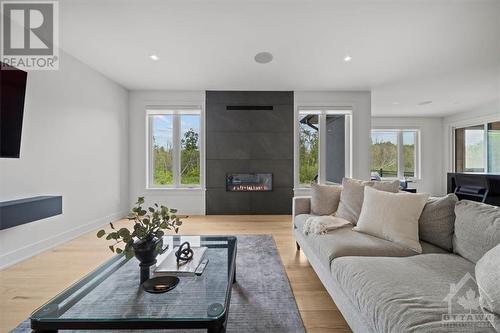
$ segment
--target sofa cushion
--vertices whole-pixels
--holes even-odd
[[[500,244],[500,207],[493,206],[477,202],[464,200],[457,202],[455,208],[455,213],[456,217],[455,224],[455,232],[453,238],[453,250],[454,252],[475,263],[488,251],[498,244]]]
[[[452,243],[452,239],[454,230],[455,216],[455,205],[458,200],[455,194],[448,194],[447,196],[441,197],[433,197],[429,198],[423,210],[419,220],[419,236],[420,240],[436,245],[446,250],[451,252],[453,248]]]
[[[353,230],[365,233],[388,240],[419,253],[423,250],[419,242],[418,220],[429,196],[428,194],[396,193],[385,192],[366,186],[364,190],[364,201],[357,225]]]
[[[342,191],[342,186],[338,185],[323,185],[312,183],[311,186],[311,213],[315,215],[330,215],[336,212],[339,204],[341,191]]]
[[[357,223],[362,207],[364,196],[364,187],[369,186],[382,191],[386,191],[395,193],[399,191],[399,181],[397,180],[389,182],[379,181],[364,181],[347,178],[343,178],[342,185],[343,188],[341,193],[339,206],[335,215],[343,218],[354,224]]]
[[[304,222],[312,215],[305,214],[295,216],[294,222],[297,232],[304,241],[308,243],[326,267],[330,267],[330,264],[333,259],[345,256],[378,256],[399,257],[416,255],[417,252],[402,247],[392,242],[366,234],[360,233],[352,230],[352,227],[343,227],[332,231],[327,234],[323,235],[310,234],[306,236],[302,233]],[[439,253],[445,251],[433,245],[421,243],[422,247],[423,253]]]
[[[452,332],[453,328],[443,327],[442,314],[448,314],[448,304],[447,299],[450,294],[450,285],[459,283],[464,277],[474,277],[474,264],[459,256],[452,254],[426,254],[402,258],[391,258],[343,257],[334,260],[331,265],[332,283],[336,283],[345,293],[362,318],[373,327],[373,332]],[[471,288],[477,294],[477,287],[473,278],[466,281],[465,290],[459,290],[460,293],[465,292]],[[452,312],[461,311],[469,312],[456,303],[452,295]],[[482,332],[492,331],[491,327],[479,329]]]
[[[500,279],[500,244],[499,244],[485,254],[477,263],[475,269],[477,283],[479,287],[479,302],[481,306],[496,317],[500,317],[500,287],[499,283]],[[500,329],[500,326],[494,328]],[[494,325],[496,324],[492,321]]]

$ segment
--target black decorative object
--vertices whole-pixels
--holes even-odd
[[[160,277],[156,277],[145,281],[142,285],[144,290],[150,293],[162,293],[167,292],[175,288],[180,281],[178,277],[172,276],[162,276]]]
[[[168,244],[165,249],[162,248],[163,244],[163,240],[152,237],[143,240],[139,240],[133,243],[134,255],[139,260],[140,272],[140,285],[150,278],[150,267],[156,263],[156,258],[159,254],[164,252],[168,248]]]
[[[175,255],[177,259],[177,263],[178,265],[181,260],[184,264],[185,263],[192,259],[194,254],[189,242],[185,242],[180,245],[178,249],[175,253]]]

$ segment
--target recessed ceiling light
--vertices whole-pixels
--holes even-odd
[[[254,59],[257,63],[264,64],[271,62],[273,59],[273,55],[269,52],[260,52],[255,55]]]
[[[349,55],[346,55],[343,60],[346,62],[350,62],[352,59],[353,58]]]
[[[433,102],[430,100],[426,100],[428,101],[423,101],[417,104],[420,106],[431,104]]]
[[[154,54],[151,54],[149,57],[150,59],[154,61],[158,61],[160,59],[158,55]]]

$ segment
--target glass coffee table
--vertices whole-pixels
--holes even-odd
[[[139,262],[134,258],[128,260],[122,255],[117,255],[32,313],[31,318],[31,328],[36,332],[56,332],[63,329],[73,330],[134,329],[140,330],[151,329],[207,329],[209,333],[224,332],[229,309],[232,285],[235,280],[237,239],[233,236],[171,236],[163,239],[172,248],[187,240],[192,244],[209,247],[205,256],[210,260],[202,275],[181,277],[178,285],[172,290],[165,293],[155,294],[145,292],[139,284],[140,276]]]

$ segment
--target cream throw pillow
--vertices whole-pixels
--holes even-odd
[[[422,253],[422,249],[419,241],[418,222],[421,214],[429,196],[428,194],[396,193],[391,193],[377,190],[367,186],[364,190],[364,198],[362,210],[357,225],[353,230],[365,233],[394,242],[399,245],[413,250],[418,253]]]
[[[343,187],[340,198],[340,202],[335,216],[343,218],[356,225],[357,222],[362,209],[365,185],[384,191],[393,192],[395,193],[399,191],[399,180],[391,181],[365,181],[348,178],[344,178],[342,182],[342,187]]]
[[[320,185],[312,182],[311,187],[311,211],[313,215],[330,215],[336,212],[339,204],[342,186],[338,185]]]

